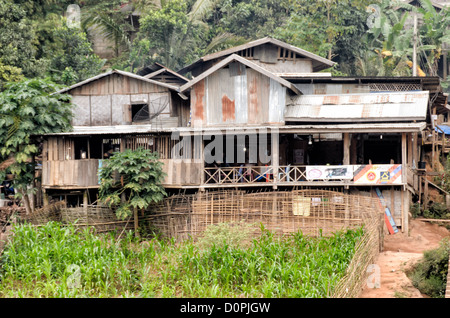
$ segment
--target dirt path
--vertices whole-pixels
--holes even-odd
[[[379,288],[370,288],[366,287],[359,296],[361,298],[395,298],[399,297],[410,298],[426,298],[412,284],[405,274],[404,270],[409,267],[422,258],[424,251],[438,247],[441,240],[445,237],[450,236],[450,232],[445,228],[436,224],[431,224],[428,222],[413,220],[410,224],[410,233],[409,237],[406,233],[399,233],[385,236],[384,249],[380,254],[376,263],[379,267],[380,271],[380,284]]]

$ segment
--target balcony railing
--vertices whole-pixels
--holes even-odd
[[[238,185],[247,184],[253,184],[262,182],[283,185],[306,182],[327,182],[366,185],[389,184],[403,184],[402,169],[402,165],[398,164],[363,165],[315,166],[295,165],[279,166],[274,176],[274,167],[270,166],[251,166],[229,167],[212,167],[204,168],[205,179],[204,184],[234,184]]]

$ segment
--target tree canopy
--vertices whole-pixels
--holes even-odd
[[[148,150],[141,148],[134,150],[128,149],[123,152],[115,152],[109,159],[104,161],[103,165],[99,171],[99,177],[101,181],[99,192],[99,199],[110,207],[114,207],[118,218],[124,219],[130,216],[139,209],[145,209],[153,203],[161,201],[166,194],[165,190],[161,185],[164,175],[162,168],[163,163],[158,160],[158,155]]]
[[[14,174],[14,185],[26,199],[28,186],[34,183],[35,157],[40,151],[40,143],[37,136],[49,133],[66,131],[71,129],[72,110],[69,95],[55,93],[59,87],[48,80],[36,79],[25,79],[15,83],[8,83],[0,94],[0,162],[10,159],[12,163],[4,170],[0,171],[0,177],[4,180],[6,173]]]

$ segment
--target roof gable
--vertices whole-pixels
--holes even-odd
[[[151,79],[165,83],[169,83],[173,85],[182,85],[188,82],[190,80],[183,76],[159,63],[156,62],[151,65],[147,66],[140,70],[137,74],[146,78]]]
[[[180,92],[184,92],[200,81],[207,77],[211,74],[222,68],[235,61],[253,69],[254,70],[278,82],[284,86],[288,88],[296,94],[300,95],[301,93],[293,84],[286,80],[272,73],[244,58],[235,54],[233,54],[228,57],[215,65],[200,75],[195,78],[184,85],[180,87]]]
[[[177,91],[178,87],[157,81],[153,80],[128,72],[117,70],[113,70],[106,72],[90,78],[63,89],[55,93],[66,93],[69,91],[82,86],[90,84],[95,81],[114,74],[118,74],[127,77],[135,79],[153,84],[167,88],[171,90]]]
[[[178,73],[183,74],[187,73],[196,66],[204,62],[205,62],[225,57],[228,55],[235,54],[240,51],[269,43],[279,47],[285,49],[292,51],[306,58],[311,59],[313,64],[313,68],[315,72],[320,71],[327,68],[331,67],[336,63],[310,52],[294,46],[273,38],[266,37],[254,41],[218,52],[214,53],[204,56],[195,62],[189,65],[178,71]]]

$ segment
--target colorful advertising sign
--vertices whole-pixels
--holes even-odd
[[[402,180],[402,166],[399,164],[388,165],[384,164],[385,165],[364,165],[354,166],[354,177],[353,179],[355,184],[401,184]]]
[[[330,166],[306,166],[306,179],[309,180],[341,180],[345,179],[349,180],[353,179],[353,165],[346,165]]]

